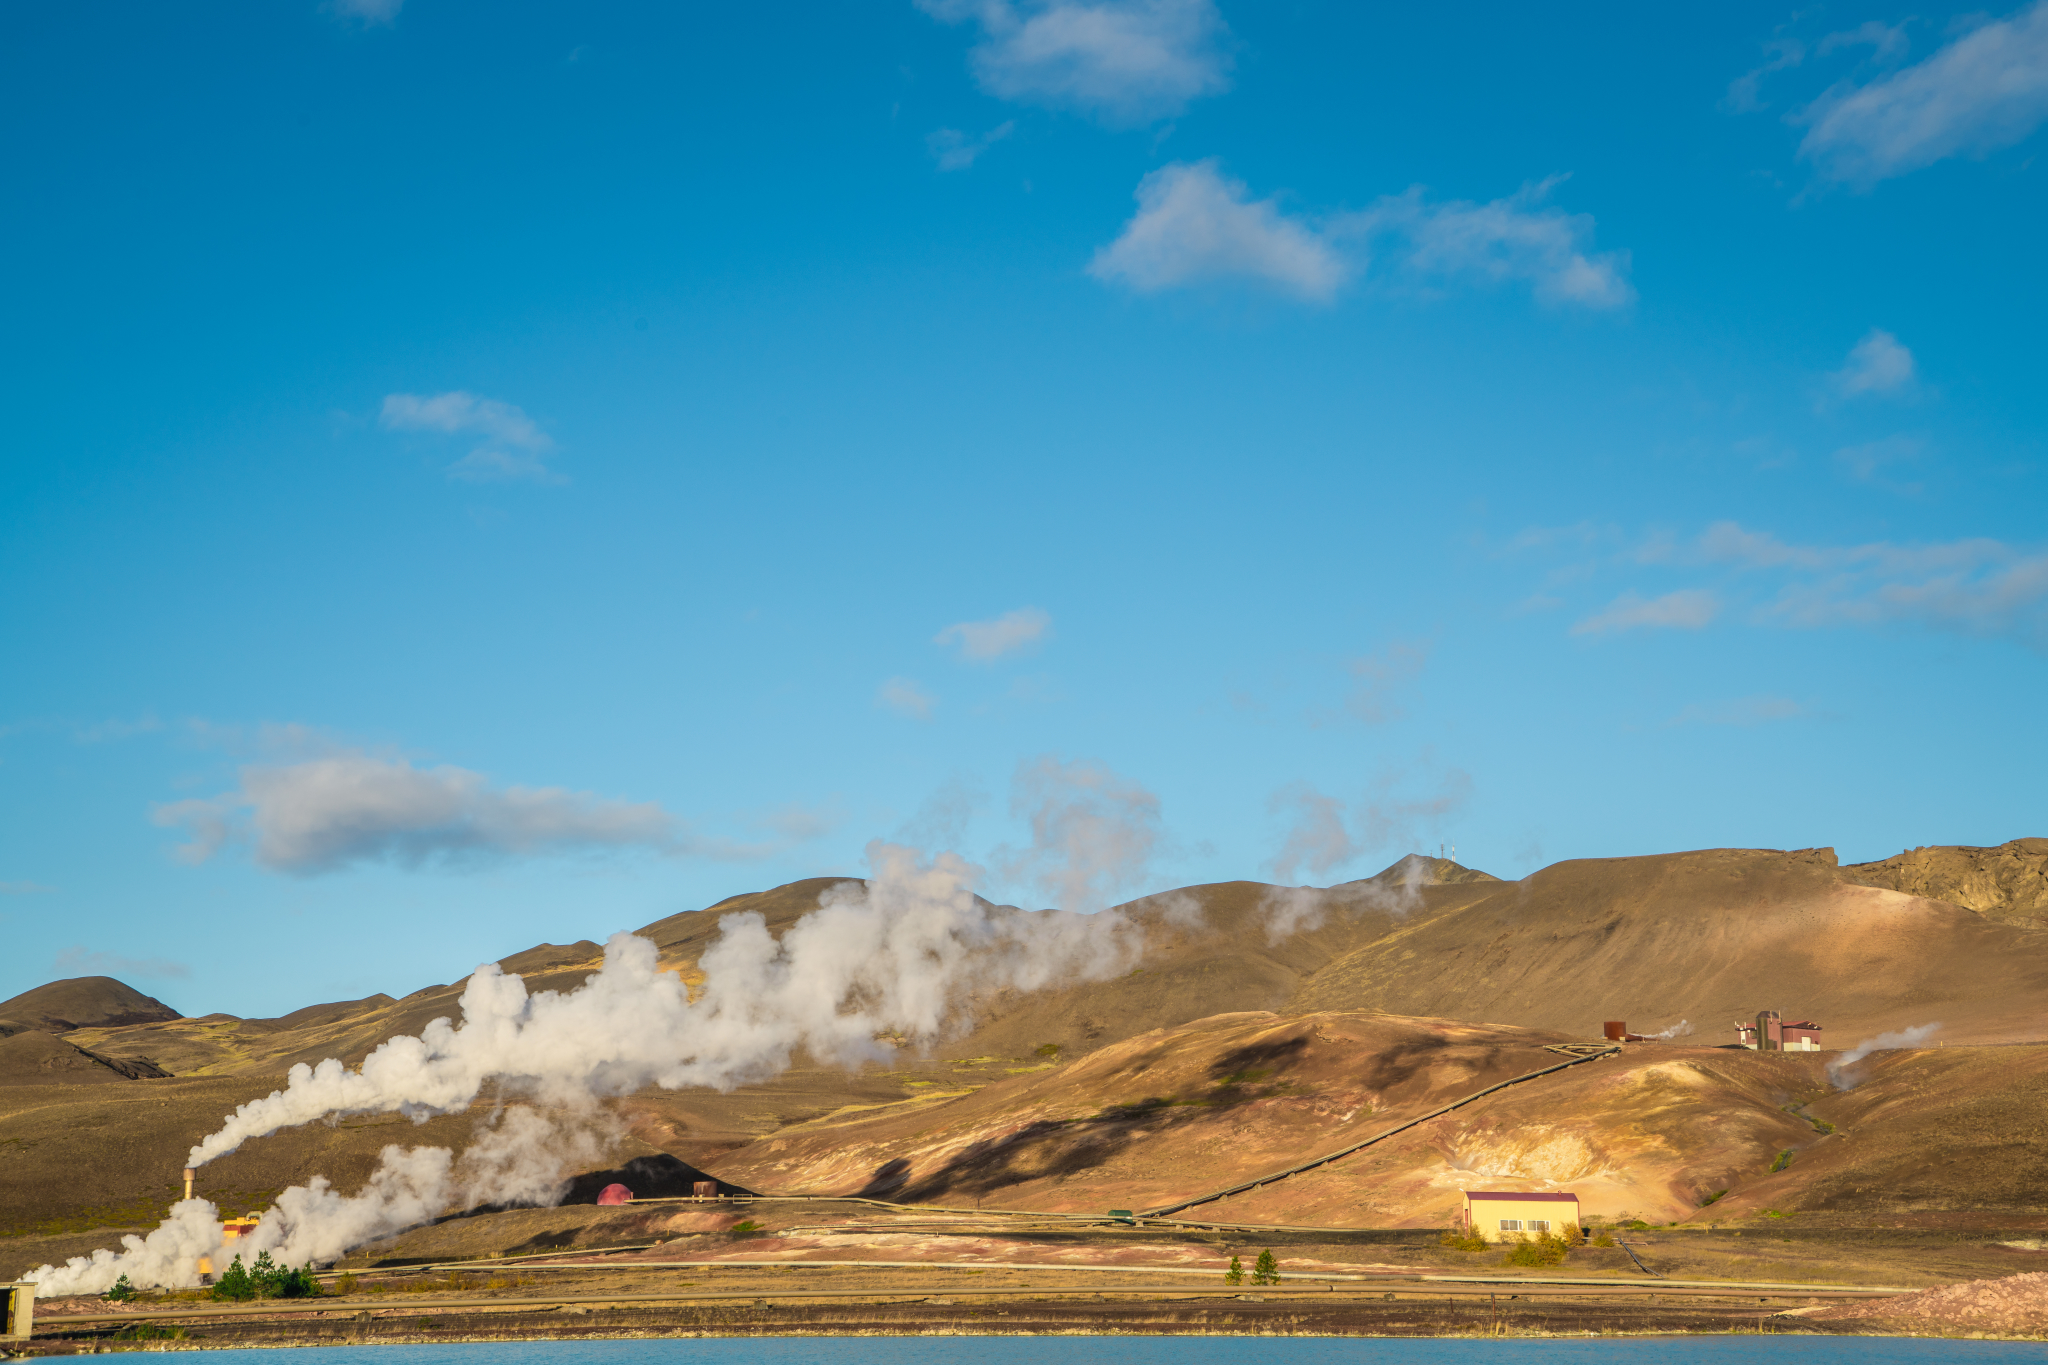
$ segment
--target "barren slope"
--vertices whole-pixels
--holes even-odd
[[[1560,862],[1454,910],[1411,922],[1322,969],[1288,1004],[1289,1010],[1370,1009],[1596,1033],[1602,1020],[1624,1020],[1646,1032],[1689,1019],[1703,1041],[1733,1041],[1731,1023],[1769,1007],[1824,1023],[1826,1045],[1843,1048],[1877,1032],[1939,1021],[1947,1042],[2007,1042],[2048,1038],[2048,934],[2000,922],[1961,907],[1842,880],[1830,851],[1709,850],[1663,856]]]

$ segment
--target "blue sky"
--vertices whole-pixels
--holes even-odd
[[[1504,877],[1560,859],[1713,846],[1836,846],[1846,860],[2047,832],[2048,523],[2043,516],[2048,0],[1992,12],[1766,5],[1409,8],[1187,0],[938,0],[759,7],[284,0],[260,5],[52,7],[15,14],[4,53],[10,325],[0,335],[12,429],[0,475],[0,998],[58,975],[114,973],[188,1011],[254,1014],[444,980],[531,942],[593,937],[800,876],[857,871],[873,837],[964,852],[998,899],[1086,908],[1201,879],[1337,882],[1438,844]]]

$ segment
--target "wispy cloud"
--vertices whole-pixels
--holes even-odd
[[[1088,271],[1098,279],[1149,292],[1220,279],[1251,279],[1310,300],[1327,300],[1348,275],[1347,267],[1333,247],[1312,227],[1283,213],[1275,199],[1252,201],[1244,183],[1224,176],[1214,160],[1190,164],[1173,164],[1146,175],[1135,192],[1139,208],[1114,241],[1096,252]]]
[[[1960,155],[1983,155],[2027,138],[2048,118],[2048,0],[2039,0],[2006,18],[1987,22],[1954,39],[1918,63],[1860,85],[1840,82],[1800,113],[1796,120],[1809,126],[1799,151],[1828,179],[1866,186]]]
[[[183,829],[190,840],[177,851],[183,862],[202,863],[231,843],[251,842],[256,863],[276,871],[312,875],[362,863],[386,862],[409,868],[469,863],[498,857],[637,847],[669,852],[735,857],[761,856],[772,849],[701,839],[657,804],[616,801],[561,788],[495,787],[481,774],[454,766],[419,767],[405,760],[342,749],[299,762],[243,767],[237,789],[215,797],[162,804],[151,812],[155,824]]]
[[[1700,629],[1711,623],[1720,612],[1721,604],[1715,594],[1704,590],[1685,589],[1646,599],[1631,591],[1622,594],[1603,610],[1574,624],[1570,633],[1574,635],[1603,635],[1642,629]]]
[[[2048,648],[2048,552],[2025,552],[1999,541],[1983,538],[1915,545],[1875,542],[1852,546],[1801,546],[1721,521],[1700,536],[1699,552],[1706,561],[1751,571],[1780,571],[1790,578],[1773,601],[1760,608],[1760,617],[1801,628],[1910,621],[1975,634],[2015,634]]]
[[[928,720],[931,716],[937,700],[914,680],[906,677],[894,677],[885,681],[877,691],[876,705],[910,719]]]
[[[524,411],[515,405],[457,390],[429,396],[400,393],[385,396],[379,422],[387,430],[482,435],[486,440],[447,468],[450,478],[475,482],[514,480],[564,482],[563,477],[548,467],[544,458],[554,450],[554,442]]]
[[[1917,460],[1925,448],[1919,438],[1906,435],[1895,435],[1879,440],[1841,448],[1834,452],[1834,461],[1845,474],[1860,482],[1878,484],[1899,492],[1919,492],[1918,484],[1900,485],[1890,484],[1883,476],[1887,468]]]
[[[1544,302],[1600,309],[1618,308],[1634,300],[1626,252],[1592,250],[1593,219],[1568,213],[1544,202],[1563,177],[1553,177],[1491,202],[1431,202],[1420,187],[1381,200],[1368,210],[1315,218],[1286,212],[1275,197],[1255,201],[1244,183],[1223,175],[1216,160],[1170,165],[1147,175],[1136,190],[1138,210],[1115,240],[1097,252],[1089,269],[1097,278],[1147,293],[1217,280],[1248,280],[1315,302],[1328,302],[1348,280],[1372,268],[1377,277],[1435,291],[1448,284],[1524,283]]]
[[[943,128],[928,134],[926,139],[927,147],[941,171],[967,170],[992,146],[1010,135],[1015,129],[1015,121],[1006,121],[975,138],[959,130]]]
[[[61,976],[96,975],[143,978],[184,979],[191,977],[191,968],[186,964],[160,957],[133,958],[105,951],[91,951],[81,946],[73,946],[59,953],[52,964],[52,970]]]
[[[394,23],[403,6],[404,0],[331,0],[331,10],[339,17],[360,22],[367,26],[379,25],[388,26]]]
[[[1837,391],[1845,397],[1873,394],[1895,394],[1912,389],[1916,378],[1916,365],[1912,353],[1892,333],[1873,327],[1850,351],[1844,367],[1831,376]]]
[[[1276,881],[1290,885],[1304,871],[1321,881],[1367,852],[1394,847],[1419,848],[1425,839],[1440,835],[1447,820],[1467,806],[1475,788],[1470,774],[1452,766],[1433,771],[1434,789],[1413,790],[1411,771],[1390,766],[1376,775],[1369,790],[1353,803],[1325,795],[1304,781],[1277,789],[1268,802],[1269,814],[1289,816],[1284,843],[1268,865]],[[1436,766],[1424,763],[1425,774]]]
[[[1048,637],[1052,624],[1050,615],[1039,608],[1025,607],[988,621],[963,622],[948,626],[934,637],[934,643],[957,648],[960,658],[976,662],[987,662],[1034,647]]]
[[[2048,549],[2020,547],[1987,537],[1924,543],[1879,541],[1850,545],[1800,544],[1723,520],[1684,540],[1661,531],[1602,561],[1602,572],[1681,574],[1710,580],[1648,598],[1631,589],[1572,628],[1574,634],[1604,634],[1645,627],[1699,628],[1729,612],[1753,624],[1809,629],[1910,623],[1967,634],[2016,637],[2037,648],[2048,649]]]
[[[1459,201],[1430,204],[1419,187],[1381,201],[1373,208],[1343,221],[1339,231],[1364,235],[1391,250],[1396,267],[1417,278],[1527,283],[1540,301],[1599,309],[1620,308],[1637,297],[1627,278],[1630,255],[1625,251],[1595,252],[1590,245],[1595,225],[1590,215],[1568,213],[1545,202],[1564,176],[1554,176],[1524,186],[1516,194],[1484,203]]]
[[[1212,0],[916,0],[919,8],[945,23],[975,22],[982,34],[969,59],[982,89],[998,98],[1087,112],[1112,125],[1131,126],[1178,114],[1193,100],[1229,88],[1228,31]]]
[[[1806,708],[1788,698],[1772,696],[1752,696],[1725,702],[1689,705],[1664,723],[1669,728],[1700,726],[1752,727],[1768,723],[1800,718],[1809,714]]]

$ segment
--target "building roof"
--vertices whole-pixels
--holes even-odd
[[[1577,1202],[1577,1195],[1570,1193],[1538,1193],[1479,1191],[1466,1191],[1466,1199],[1471,1200],[1523,1201],[1562,1201]]]

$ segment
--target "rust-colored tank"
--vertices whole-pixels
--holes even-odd
[[[596,1201],[598,1205],[622,1205],[632,1202],[634,1198],[633,1192],[626,1185],[614,1183],[606,1186],[599,1194]]]

